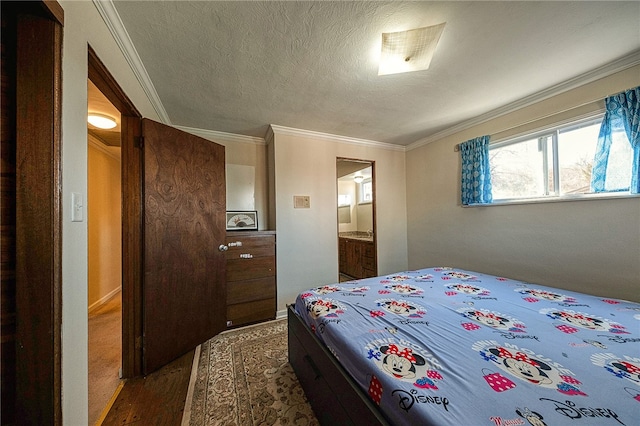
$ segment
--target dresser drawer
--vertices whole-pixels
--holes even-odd
[[[239,281],[232,281],[227,283],[227,305],[249,302],[262,299],[275,299],[276,295],[276,280],[274,276],[255,279]]]
[[[227,269],[226,274],[227,282],[253,279],[270,276],[274,276],[276,273],[276,265],[275,256],[270,256],[266,257],[243,258],[233,259],[227,259],[226,265]]]
[[[276,236],[274,231],[240,231],[236,232],[228,232],[226,239],[227,250],[225,255],[226,259],[226,287],[227,321],[228,327],[234,327],[275,318],[276,304]]]
[[[263,236],[257,236],[227,235],[226,243],[228,248],[226,252],[226,259],[232,259],[241,258],[241,255],[251,255],[252,257],[273,256],[275,255],[275,236],[271,235]]]
[[[275,298],[273,299],[266,299],[252,302],[229,305],[227,307],[227,321],[231,321],[230,326],[268,320],[275,319],[276,303]]]

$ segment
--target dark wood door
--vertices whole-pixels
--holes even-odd
[[[225,255],[217,248],[225,242],[225,220],[226,200],[224,147],[151,120],[143,119],[144,215],[143,308],[143,373],[148,374],[188,351],[226,328]]]

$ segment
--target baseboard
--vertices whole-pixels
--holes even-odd
[[[106,295],[101,298],[92,304],[88,307],[88,312],[90,313],[98,309],[121,291],[121,287],[117,287]]]
[[[194,355],[189,383],[183,411],[183,415],[181,423],[181,426],[188,426],[190,422],[191,412],[191,407],[193,399],[193,395],[196,381],[202,344],[195,347]]]
[[[276,312],[276,319],[282,319],[287,317],[287,309],[283,309]]]
[[[114,404],[125,383],[125,380],[120,380],[118,386],[112,395],[106,406],[104,408],[99,418],[96,423],[96,426],[101,426],[106,418],[110,410]]]

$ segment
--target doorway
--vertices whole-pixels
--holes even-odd
[[[122,368],[122,281],[121,160],[121,120],[120,113],[89,78],[88,83],[88,117],[100,119],[88,123],[87,171],[88,188],[87,195],[88,250],[88,375],[89,397],[89,423],[95,425],[112,397],[119,387]]]
[[[339,281],[346,281],[377,276],[377,239],[375,213],[375,162],[366,160],[342,158],[337,158],[336,164],[337,176],[337,191],[338,195],[337,204],[339,252]]]
[[[88,52],[88,77],[121,114],[122,260],[122,378],[134,377],[151,372],[225,329],[224,254],[217,249],[225,240],[225,208],[224,147],[207,140],[143,118],[90,46]],[[198,238],[185,238],[193,229],[184,230],[185,226],[195,227]],[[183,209],[164,205],[177,200],[186,205]],[[198,230],[202,223],[214,235],[206,235]],[[208,214],[206,218],[184,218],[190,214]],[[175,190],[181,196],[166,195],[162,192]],[[174,179],[182,185],[193,184],[193,188],[179,188]],[[186,280],[186,272],[199,277]],[[171,211],[178,214],[162,215],[162,211]],[[209,173],[191,173],[195,170],[207,170]],[[148,202],[153,208],[143,208]],[[161,271],[173,272],[171,276]]]

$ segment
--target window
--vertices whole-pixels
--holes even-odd
[[[360,196],[359,199],[359,203],[369,203],[373,201],[373,188],[372,181],[370,178],[365,180],[359,184],[359,192]]]
[[[593,193],[591,185],[591,174],[602,120],[602,116],[584,121],[579,121],[538,133],[489,145],[489,158],[493,196],[495,202],[533,198],[568,197]],[[628,192],[631,180],[633,151],[623,128],[614,131],[612,147],[609,157],[606,192]]]
[[[350,206],[351,204],[351,195],[349,194],[339,194],[338,197],[338,207],[346,206]]]

